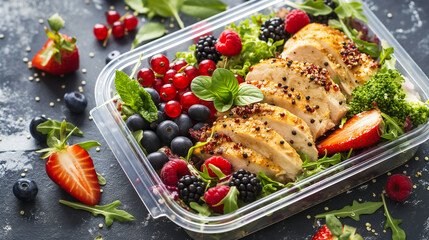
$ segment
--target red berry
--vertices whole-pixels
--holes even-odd
[[[211,113],[211,114],[210,118],[214,118],[213,117],[217,112],[216,108],[214,106],[214,102],[212,101],[207,101],[200,99],[200,104],[205,106],[208,107]]]
[[[200,75],[211,76],[216,68],[216,65],[214,61],[207,59],[200,62],[198,70],[200,74]]]
[[[208,190],[204,195],[204,198],[206,202],[210,205],[215,212],[220,213],[222,214],[223,212],[224,203],[218,206],[213,206],[215,205],[225,198],[225,197],[228,193],[230,189],[230,187],[225,185],[218,185],[220,186],[213,187],[209,189]]]
[[[112,24],[120,19],[120,14],[116,11],[112,10],[105,12],[106,18],[106,19],[109,25],[114,25]]]
[[[161,54],[157,54],[153,56],[150,61],[151,68],[157,73],[162,75],[166,73],[169,69],[169,61],[167,57]]]
[[[177,71],[178,73],[179,71],[180,70],[188,64],[185,60],[179,60],[175,62],[174,61],[173,69]]]
[[[112,28],[112,35],[117,38],[119,38],[123,36],[124,32],[124,26],[123,22],[121,22],[117,21],[113,23]]]
[[[243,77],[237,74],[234,74],[234,75],[236,78],[239,84],[243,83],[244,81],[244,79],[242,78]]]
[[[131,14],[129,15],[127,15],[124,20],[124,25],[126,30],[131,31],[137,27],[138,23],[138,18]]]
[[[155,77],[154,73],[151,69],[147,68],[143,68],[138,72],[137,77],[137,81],[143,86],[150,86],[154,83],[155,79]]]
[[[161,77],[156,77],[154,83],[153,82],[153,87],[159,94],[160,92],[161,87],[165,84],[163,82],[163,78]]]
[[[94,35],[98,40],[102,40],[106,39],[106,38],[108,34],[108,27],[103,24],[98,23],[94,25],[93,31]]]
[[[241,52],[242,48],[242,41],[239,35],[235,32],[229,29],[225,29],[221,34],[219,38],[217,43],[215,45],[217,51],[226,56],[233,56],[237,55]]]
[[[176,73],[173,78],[173,83],[175,87],[179,89],[183,89],[187,87],[190,83],[189,79],[187,77],[184,73]]]
[[[184,69],[184,72],[190,81],[191,81],[196,77],[199,75],[198,69],[194,66],[189,66]]]
[[[196,104],[198,104],[200,99],[194,95],[191,91],[186,91],[180,98],[180,103],[182,104],[183,108],[188,109],[193,105]]]
[[[231,165],[227,160],[222,157],[218,156],[212,156],[204,162],[204,163],[201,167],[201,171],[203,171],[203,167],[204,165],[206,166],[210,177],[217,177],[217,175],[209,168],[209,164],[211,164],[217,167],[226,175],[232,174],[231,173]]]
[[[180,89],[177,91],[176,100],[180,102],[181,101],[181,97],[182,97],[184,93],[191,91],[189,87],[188,87],[184,89]]]
[[[177,71],[173,69],[169,69],[164,75],[163,80],[165,84],[169,83],[173,83],[173,79],[174,75],[178,72]]]
[[[163,183],[170,186],[175,186],[181,177],[182,177],[186,175],[190,175],[189,168],[188,170],[187,164],[184,160],[178,159],[176,160],[170,161],[164,164],[164,166],[162,167],[160,176]]]
[[[160,96],[162,100],[167,101],[174,99],[174,98],[176,95],[176,88],[172,85],[174,84],[164,84],[160,89]]]
[[[182,111],[182,107],[178,101],[174,100],[171,100],[167,102],[165,106],[165,112],[167,115],[168,116],[172,118],[178,117],[181,113]]]
[[[310,20],[306,13],[301,10],[295,9],[288,13],[285,23],[285,30],[290,33],[293,34],[294,34],[299,31],[299,30],[305,26],[310,23]]]
[[[412,190],[412,183],[411,179],[404,175],[400,174],[395,174],[388,178],[385,188],[387,194],[391,199],[396,201],[403,202],[410,194]]]
[[[325,224],[315,235],[312,239],[313,240],[326,240],[333,239],[334,236],[330,231],[329,229]]]

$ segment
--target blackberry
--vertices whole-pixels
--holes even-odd
[[[259,38],[260,40],[268,42],[269,37],[275,41],[277,41],[288,38],[290,35],[286,32],[285,27],[284,20],[283,20],[279,17],[276,17],[269,19],[262,23],[260,30]]]
[[[324,24],[328,24],[329,19],[338,19],[338,17],[334,11],[337,6],[335,2],[331,0],[323,0],[324,4],[328,6],[333,10],[330,14],[326,15],[322,15],[316,16],[310,14],[306,14],[309,16],[310,22],[312,22]],[[313,0],[315,1],[317,0]]]
[[[244,169],[240,169],[240,170],[234,173],[231,181],[229,185],[230,187],[235,186],[236,186],[239,191],[239,195],[238,197],[244,202],[250,202],[255,201],[257,197],[262,189],[262,187],[260,183],[260,181],[256,176],[255,174],[248,172],[250,171],[245,171]]]
[[[204,36],[200,38],[196,45],[195,55],[198,62],[199,63],[204,60],[207,59],[211,60],[217,63],[220,59],[221,54],[216,50],[215,45],[217,41],[217,39],[212,35],[207,35],[209,36]]]
[[[188,175],[186,175],[181,178],[177,184],[177,187],[179,191],[179,198],[183,200],[187,205],[191,202],[196,202],[201,205],[205,202],[200,198],[205,195],[204,194],[206,186],[206,185],[201,179],[194,176]]]

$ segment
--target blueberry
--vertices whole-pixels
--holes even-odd
[[[148,154],[155,152],[160,148],[161,148],[161,142],[159,138],[155,132],[150,130],[147,130],[143,132],[143,137],[141,141],[141,145],[145,148]]]
[[[179,128],[177,124],[170,120],[168,120],[161,122],[158,126],[156,132],[161,141],[166,144],[169,145],[172,140],[179,135]]]
[[[160,98],[159,94],[155,89],[151,88],[145,88],[146,92],[148,92],[151,96],[152,101],[154,102],[155,106],[159,106],[158,105],[160,102]]]
[[[136,113],[129,117],[126,122],[127,127],[132,131],[143,130],[145,130],[149,128],[150,123],[146,120],[139,114]]]
[[[199,122],[195,124],[192,128],[192,129],[196,131],[200,131],[202,127],[203,127],[208,123],[204,122]]]
[[[147,157],[150,163],[155,170],[161,170],[164,164],[168,162],[169,160],[169,159],[165,153],[161,152],[154,152],[150,154]]]
[[[120,55],[122,54],[117,50],[115,50],[109,53],[108,54],[105,61],[106,61],[106,65],[107,64],[114,59]]]
[[[186,157],[190,148],[194,145],[193,144],[191,140],[189,138],[181,136],[177,136],[179,137],[175,137],[171,142],[170,149],[171,147],[172,152],[182,157]]]
[[[72,93],[67,93],[64,95],[64,99],[66,107],[72,112],[76,113],[80,113],[84,111],[87,105],[87,100],[85,96],[81,93],[77,92],[70,92]]]
[[[178,126],[179,128],[179,134],[182,136],[189,136],[189,129],[192,128],[192,121],[189,116],[185,114],[182,114],[175,118],[174,121]]]
[[[164,112],[165,112],[165,107],[166,103],[160,103],[158,106],[158,110]]]
[[[15,182],[13,186],[13,192],[14,194],[19,200],[24,201],[30,201],[34,200],[38,192],[38,188],[36,182],[30,179],[26,178],[22,178]]]
[[[204,122],[202,121],[207,121],[210,117],[211,113],[209,108],[203,105],[199,104],[195,104],[190,107],[188,111],[189,116],[194,120]]]
[[[160,123],[168,119],[168,116],[165,114],[166,113],[159,110],[158,111],[158,115],[157,120],[151,123],[150,124],[150,128],[155,131],[156,131],[157,128]]]
[[[31,134],[33,138],[40,142],[46,142],[47,136],[47,134],[42,134],[41,132],[37,131],[37,127],[38,125],[47,121],[48,121],[48,119],[44,117],[40,116],[41,117],[36,117],[31,120],[29,128]]]

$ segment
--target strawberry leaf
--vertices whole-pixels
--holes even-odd
[[[106,185],[107,181],[106,180],[101,174],[97,173],[97,177],[98,179],[99,185],[103,186]]]
[[[64,21],[58,14],[59,13],[56,13],[53,15],[47,20],[49,25],[52,30],[52,31],[57,32],[63,27],[65,22]]]
[[[74,144],[80,146],[82,148],[87,151],[91,148],[99,146],[101,146],[101,144],[96,141],[87,141],[85,142]]]
[[[390,214],[387,208],[387,206],[385,202],[384,194],[381,195],[382,199],[382,204],[384,208],[386,218],[386,222],[384,228],[384,229],[391,228],[392,232],[392,240],[404,240],[406,239],[406,235],[404,231],[399,226],[402,222],[402,220],[400,219],[393,219]]]
[[[238,205],[237,203],[239,191],[238,190],[234,185],[233,187],[231,187],[227,195],[218,203],[213,206],[218,206],[222,204],[224,204],[223,210],[224,214],[230,213],[235,211],[238,209]]]
[[[212,213],[212,211],[209,205],[205,203],[202,205],[197,204],[199,203],[194,202],[190,202],[189,204],[191,208],[199,213],[199,215],[204,216],[210,216]]]
[[[110,204],[103,206],[98,205],[92,206],[78,202],[71,202],[64,200],[59,200],[59,202],[67,206],[74,208],[74,209],[83,210],[87,211],[91,213],[95,216],[97,216],[101,214],[105,216],[105,221],[107,226],[111,226],[112,225],[114,220],[117,220],[121,222],[135,220],[134,216],[133,216],[125,211],[121,210],[117,210],[117,209],[121,204],[122,203],[118,200],[115,201]]]
[[[358,203],[357,201],[353,201],[353,202],[352,206],[346,206],[340,210],[336,210],[321,214],[316,215],[315,218],[326,218],[327,215],[335,215],[333,216],[344,218],[349,217],[355,220],[355,221],[359,221],[360,217],[360,215],[365,214],[371,214],[378,210],[383,204],[382,202],[370,202]]]

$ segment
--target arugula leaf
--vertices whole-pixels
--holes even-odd
[[[103,186],[106,185],[107,181],[106,180],[101,174],[97,173],[97,177],[98,179],[99,185]]]
[[[340,210],[336,210],[316,215],[315,218],[325,218],[326,216],[331,214],[337,217],[339,217],[344,218],[349,217],[355,220],[355,221],[359,221],[360,217],[360,215],[365,214],[371,214],[378,210],[383,204],[382,202],[370,202],[358,203],[357,201],[353,201],[353,202],[352,206],[346,206]]]
[[[237,95],[234,100],[234,105],[241,106],[242,106],[262,101],[264,98],[264,96],[260,89],[255,86],[248,84],[240,85]]]
[[[209,165],[208,165],[211,170],[216,174],[216,176],[220,179],[227,177],[218,167],[210,163]],[[206,168],[206,165],[204,165],[204,168]]]
[[[131,49],[133,49],[143,42],[146,41],[158,38],[164,35],[165,33],[165,27],[163,24],[159,23],[147,23],[140,28],[136,34],[135,38],[132,44]]]
[[[238,209],[238,205],[237,203],[239,191],[238,190],[235,186],[232,186],[229,191],[227,195],[218,203],[213,206],[218,206],[222,204],[224,204],[223,210],[224,214],[230,213],[235,211]]]
[[[382,205],[383,205],[386,218],[386,222],[384,228],[384,229],[391,228],[392,232],[392,240],[404,240],[406,239],[406,235],[404,231],[399,226],[402,222],[402,220],[400,219],[393,219],[390,214],[387,208],[387,206],[385,202],[384,194],[381,195],[382,199]]]
[[[131,8],[135,10],[135,11],[139,13],[146,14],[149,12],[149,8],[145,7],[144,5],[144,1],[142,0],[124,0],[125,3]]]
[[[352,39],[356,44],[361,52],[363,52],[373,57],[377,57],[380,55],[380,51],[378,49],[378,45],[375,43],[366,42],[366,41],[359,39],[355,37],[352,37]]]
[[[359,19],[365,22],[366,23],[368,23],[368,20],[364,14],[363,15],[362,3],[356,1],[348,2],[347,2],[343,0],[339,0],[339,4],[335,11],[335,12],[341,20],[342,19],[350,18],[350,17]]]
[[[82,148],[87,151],[91,148],[98,146],[101,146],[101,144],[96,141],[87,141],[85,142],[74,144],[80,146]]]
[[[204,216],[210,216],[212,213],[212,211],[209,205],[205,203],[202,205],[197,204],[199,203],[194,202],[190,202],[189,204],[191,208],[199,213],[199,215]]]
[[[49,120],[43,123],[39,124],[35,129],[43,134],[48,134],[53,135],[59,137],[61,126],[61,122],[56,121],[54,120],[50,120],[49,118]],[[76,129],[73,133],[74,135],[79,136],[83,136],[83,132],[77,128],[71,123],[66,123],[66,131],[69,132],[76,128]]]
[[[186,14],[191,16],[204,19],[210,17],[219,13],[225,10],[226,10],[227,6],[226,4],[219,0],[185,0],[182,7],[181,6],[181,11]]]
[[[340,221],[334,215],[330,214],[329,214],[327,215],[326,216],[326,225],[333,235],[337,236],[337,237],[343,234],[343,227]]]
[[[67,206],[74,208],[74,209],[83,210],[87,211],[91,213],[95,216],[97,216],[101,214],[105,216],[105,221],[107,226],[112,226],[113,222],[115,219],[121,222],[135,220],[135,218],[130,214],[125,211],[121,210],[117,210],[117,209],[121,204],[122,203],[118,200],[115,201],[110,204],[103,206],[98,205],[92,206],[78,202],[71,202],[64,200],[59,200],[59,202]]]
[[[262,172],[259,172],[258,176],[257,177],[260,181],[262,187],[262,191],[261,192],[262,196],[267,196],[281,189],[282,188],[286,187],[285,185],[279,182],[275,181],[271,179]]]
[[[211,135],[205,142],[198,142],[192,147],[188,150],[188,153],[186,159],[185,159],[188,164],[189,162],[189,160],[192,155],[192,154],[194,150],[195,149],[203,146],[209,143],[212,139],[212,137],[214,133],[214,130],[213,132],[212,130]]]
[[[184,26],[184,25],[178,13],[180,8],[182,7],[184,0],[147,0],[148,6],[148,8],[156,14],[161,16],[164,17],[174,16],[179,25],[183,30]]]
[[[327,15],[331,13],[332,12],[332,8],[331,8],[325,4],[323,0],[313,1],[315,0],[308,0],[305,2],[300,4],[289,1],[286,1],[286,4],[297,9],[298,9],[302,10],[308,14],[315,15],[313,16]]]
[[[327,157],[327,151],[325,151],[325,153],[324,157],[319,159],[315,162],[312,162],[304,161],[301,167],[309,170],[317,168],[322,165],[325,167],[333,166],[334,165],[342,161],[341,154],[339,153],[337,153],[330,157]]]
[[[393,47],[388,47],[387,42],[384,40],[382,40],[381,43],[381,50],[380,59],[379,61],[382,66],[382,67],[380,70],[380,72],[388,72],[386,71],[390,69],[394,70],[395,69],[396,59],[392,56],[390,55],[394,53],[394,51]]]
[[[405,133],[402,127],[400,127],[398,123],[392,118],[386,114],[385,113],[381,113],[384,123],[384,128],[383,128],[381,137],[385,139],[390,140],[397,138],[399,136],[404,134]]]
[[[143,130],[136,130],[138,131],[133,131],[132,134],[134,138],[137,142],[140,147],[143,151],[146,156],[148,155],[147,151],[141,144],[141,140],[142,140],[144,136],[143,135]]]

